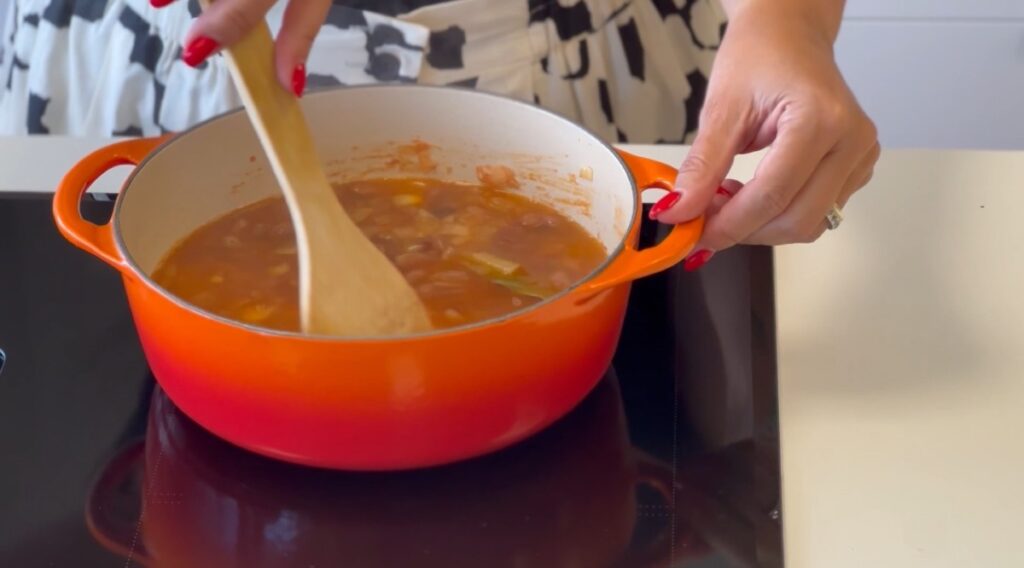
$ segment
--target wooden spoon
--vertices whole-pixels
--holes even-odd
[[[281,86],[275,74],[273,40],[266,22],[262,22],[248,36],[225,51],[234,82],[286,199],[297,240],[301,324],[305,333],[338,336],[378,336],[406,334],[431,329],[430,319],[422,302],[397,268],[362,232],[346,213],[332,190],[315,149],[307,124],[296,97]],[[204,9],[210,5],[209,0],[201,0]]]

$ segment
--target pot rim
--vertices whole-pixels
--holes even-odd
[[[159,144],[142,159],[127,177],[117,197],[111,220],[114,240],[127,268],[143,283],[169,301],[180,307],[213,321],[242,329],[249,332],[267,336],[335,343],[395,343],[470,332],[481,328],[504,323],[566,298],[571,295],[584,284],[598,276],[612,265],[625,249],[627,240],[639,221],[638,206],[640,198],[634,174],[620,154],[609,144],[584,127],[550,110],[507,96],[461,87],[412,84],[369,84],[325,88],[304,95],[303,100],[327,96],[346,90],[420,89],[424,90],[460,92],[472,96],[486,97],[527,107],[554,118],[559,122],[583,133],[609,152],[616,159],[629,180],[632,205],[632,213],[622,238],[601,264],[567,288],[535,304],[514,310],[503,315],[452,327],[394,336],[336,336],[266,328],[228,318],[193,305],[162,287],[139,267],[130,253],[120,230],[120,216],[125,194],[134,182],[139,172],[166,148],[195,134],[208,124],[245,112],[242,107],[222,113],[199,122],[187,129],[170,136]]]

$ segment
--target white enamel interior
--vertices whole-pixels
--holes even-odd
[[[476,183],[476,166],[501,164],[514,170],[523,194],[552,206],[579,223],[602,242],[609,254],[618,249],[629,229],[637,198],[628,171],[610,148],[576,125],[530,105],[473,91],[409,86],[375,86],[334,90],[305,97],[303,105],[320,154],[333,180],[421,176]],[[245,114],[233,113],[191,129],[157,151],[136,170],[124,191],[115,217],[125,252],[144,274],[151,274],[168,251],[198,227],[234,209],[280,193]],[[410,154],[398,148],[415,140],[430,144],[429,158],[438,166],[431,174],[410,167]]]

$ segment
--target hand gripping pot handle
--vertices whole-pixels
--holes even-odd
[[[615,260],[603,271],[595,277],[581,286],[581,290],[588,298],[603,290],[665,270],[684,260],[693,249],[701,236],[704,226],[704,216],[674,226],[667,237],[656,245],[642,250],[637,249],[632,243],[628,243]],[[652,189],[673,190],[677,169],[661,162],[634,155],[620,150],[618,152],[634,177],[639,200],[643,192]]]

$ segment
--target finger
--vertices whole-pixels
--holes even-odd
[[[182,57],[187,64],[194,66],[200,63],[214,51],[220,47],[233,45],[242,38],[266,17],[267,12],[277,0],[217,0],[208,5],[196,19],[187,35]]]
[[[826,229],[825,218],[833,206],[838,204],[840,193],[857,172],[857,168],[868,152],[857,152],[850,150],[837,150],[827,156],[811,176],[807,183],[785,211],[746,238],[744,242],[750,244],[774,245],[792,243],[809,243],[820,237]]]
[[[712,200],[705,213],[705,223],[708,223],[710,219],[714,218],[723,207],[744,188],[744,184],[738,180],[732,179],[726,179],[716,191]],[[703,251],[709,251],[708,247],[702,238],[693,249],[693,254],[697,254]],[[710,259],[710,254],[705,261]],[[693,269],[692,266],[688,269]]]
[[[844,207],[854,193],[867,185],[872,180],[874,173],[874,167],[881,153],[880,145],[876,142],[866,156],[861,160],[847,184],[840,193],[837,202],[840,208]]]
[[[784,129],[780,129],[779,138],[761,161],[753,179],[746,184],[744,191],[731,200],[707,226],[704,240],[711,250],[720,251],[741,242],[748,242],[748,237],[785,211],[796,196],[823,162],[828,150],[834,146],[834,137],[823,137],[814,120],[804,120]],[[844,181],[849,173],[850,166],[843,162],[837,162],[828,169],[830,175]],[[834,171],[846,167],[846,171]]]
[[[752,112],[729,100],[709,97],[701,116],[698,133],[680,168],[675,184],[675,190],[681,194],[675,205],[658,216],[658,220],[667,223],[679,223],[687,221],[704,213],[718,188],[732,166],[734,157],[745,143],[745,137]]]
[[[709,206],[704,214],[708,217],[714,216],[730,200],[744,188],[744,183],[734,179],[727,179],[722,182],[720,186],[716,191]]]
[[[291,90],[299,97],[304,92],[306,77],[305,64],[312,46],[332,4],[332,0],[291,0],[286,7],[281,28],[276,40],[276,63],[279,79],[282,85]]]

